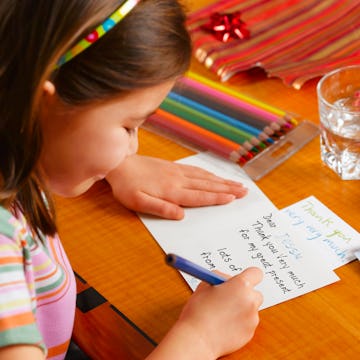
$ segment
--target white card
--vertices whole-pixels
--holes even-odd
[[[264,280],[256,287],[264,294],[264,302],[261,308],[265,308],[293,298],[331,283],[339,279],[329,268],[328,264],[319,260],[309,243],[302,241],[305,233],[297,231],[290,223],[289,219],[281,213],[244,172],[240,167],[210,154],[206,153],[201,153],[179,161],[183,163],[199,166],[225,178],[242,181],[249,189],[249,193],[243,198],[226,205],[186,209],[185,214],[185,219],[181,221],[174,221],[139,215],[142,221],[165,252],[179,255],[211,270],[217,269],[231,275],[235,275],[247,267],[254,266],[261,268],[264,274]],[[195,289],[199,281],[188,275],[182,274],[191,288]]]
[[[360,234],[345,222],[317,199],[313,195],[307,198],[289,206],[280,211],[289,218],[294,229],[300,230],[305,233],[304,240],[310,244],[319,257],[329,262],[330,269],[335,269],[355,259],[355,251],[360,249]]]

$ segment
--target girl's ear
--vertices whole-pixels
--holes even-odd
[[[55,86],[53,83],[47,80],[44,82],[43,89],[44,95],[54,95],[56,91]]]

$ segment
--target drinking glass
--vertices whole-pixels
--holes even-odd
[[[360,179],[360,65],[340,68],[328,73],[321,78],[317,86],[317,91],[320,120],[320,144],[321,158],[324,163],[344,180],[356,180]]]

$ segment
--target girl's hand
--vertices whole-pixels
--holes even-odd
[[[249,268],[220,285],[212,286],[204,283],[200,284],[185,306],[177,322],[159,345],[147,359],[151,360],[171,358],[181,360],[190,360],[194,359],[213,360],[238,350],[251,340],[259,321],[258,310],[263,301],[262,294],[253,288],[263,279],[262,271],[257,268]]]
[[[106,178],[111,186],[115,198],[128,208],[135,211],[154,215],[169,219],[181,219],[185,216],[182,206],[193,207],[226,204],[237,198],[245,196],[248,190],[240,183],[223,179],[200,168],[194,166],[179,164],[156,158],[137,155],[131,155],[116,169],[111,172]]]

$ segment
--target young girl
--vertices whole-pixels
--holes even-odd
[[[184,12],[176,0],[26,0],[3,0],[0,4],[0,164],[0,359],[64,359],[71,335],[74,317],[76,292],[73,274],[56,233],[56,221],[50,193],[71,196],[82,194],[98,180],[106,179],[112,188],[115,197],[130,209],[173,219],[181,219],[184,215],[182,206],[202,206],[227,203],[246,194],[241,184],[222,179],[201,169],[137,155],[137,129],[164,99],[176,80],[188,67],[191,52],[190,41],[184,25]],[[190,298],[178,320],[148,359],[214,359],[238,349],[250,340],[258,323],[258,308],[263,298],[253,287],[261,281],[260,269],[250,268],[219,286],[200,285]]]

